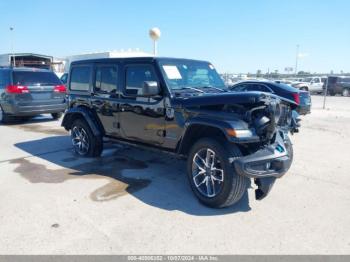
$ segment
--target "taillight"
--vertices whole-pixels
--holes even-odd
[[[58,85],[54,87],[54,92],[59,93],[66,93],[66,87],[63,85]]]
[[[5,90],[6,90],[7,93],[16,94],[30,93],[29,92],[29,88],[28,90],[27,86],[13,85],[8,85]]]
[[[299,93],[293,93],[293,95],[295,103],[299,105],[300,103],[300,98]]]

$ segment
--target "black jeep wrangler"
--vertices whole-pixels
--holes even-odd
[[[238,202],[247,189],[251,178],[257,184],[256,199],[262,199],[267,195],[276,179],[284,175],[290,168],[293,156],[293,148],[287,133],[297,131],[297,124],[292,113],[294,106],[273,95],[260,92],[229,92],[212,64],[202,61],[182,59],[146,57],[138,58],[114,58],[78,61],[71,64],[68,82],[69,108],[64,117],[62,125],[65,129],[71,131],[71,138],[74,149],[78,155],[89,157],[99,157],[103,149],[103,141],[108,140],[160,149],[187,159],[187,173],[192,190],[201,202],[212,207],[224,207]]]

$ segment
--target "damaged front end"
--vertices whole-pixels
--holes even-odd
[[[285,103],[276,97],[272,97],[265,101],[265,105],[252,108],[246,113],[245,120],[249,125],[250,129],[259,137],[259,142],[241,144],[245,154],[241,157],[234,160],[232,164],[237,173],[242,176],[253,179],[257,187],[255,194],[257,200],[260,200],[267,196],[274,184],[276,179],[282,177],[289,169],[292,163],[293,157],[293,151],[291,142],[288,135],[292,133],[298,132],[299,122],[298,116],[289,103]]]

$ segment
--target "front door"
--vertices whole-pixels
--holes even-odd
[[[142,94],[142,88],[145,81],[156,81],[160,85],[159,78],[158,80],[153,64],[129,64],[124,67],[124,85],[122,95],[120,101],[120,125],[123,138],[134,141],[155,145],[155,146],[163,144],[165,132],[165,120],[164,97],[161,95],[153,97],[144,97]]]
[[[315,92],[321,92],[323,89],[323,84],[319,77],[315,78],[313,78],[310,85],[310,90],[308,91]]]

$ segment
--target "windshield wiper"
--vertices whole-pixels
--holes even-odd
[[[203,86],[201,87],[197,87],[200,88],[205,88],[203,89],[208,88],[210,88],[218,90],[224,92],[229,92],[227,90],[219,88],[212,86]]]
[[[191,87],[183,87],[179,88],[173,89],[174,91],[188,89],[196,91],[202,93],[206,93],[204,91],[197,88]]]

